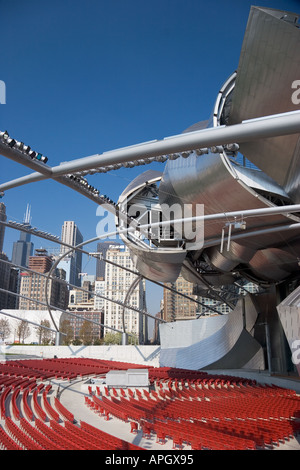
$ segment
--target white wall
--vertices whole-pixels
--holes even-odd
[[[22,319],[30,321],[36,324],[28,323],[29,331],[29,335],[25,338],[24,342],[27,344],[38,342],[39,336],[37,329],[43,319],[49,321],[49,327],[54,330],[52,334],[54,341],[55,339],[55,331],[56,329],[49,314],[48,310],[17,310],[3,309],[1,313],[0,318],[8,320],[10,328],[10,335],[3,340],[7,343],[12,343],[18,340],[18,336],[17,329]],[[60,318],[62,314],[60,311],[51,310],[52,316],[57,326],[59,326]],[[13,315],[19,318],[13,318],[9,316],[9,315]],[[4,315],[7,313],[8,315]]]
[[[11,354],[33,356],[43,358],[54,358],[55,355],[59,358],[75,357],[80,358],[92,358],[108,360],[113,360],[123,362],[127,362],[135,364],[142,364],[159,367],[160,346],[136,346],[132,345],[120,346],[116,345],[108,346],[33,346],[30,345],[26,346],[6,346],[2,345],[1,349],[2,361],[7,353],[9,359],[15,359]]]

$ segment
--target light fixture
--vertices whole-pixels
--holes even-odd
[[[214,153],[223,153],[224,149],[223,146],[212,146],[211,148],[211,152]]]
[[[4,140],[6,140],[9,136],[8,132],[6,131],[0,133],[0,137]]]
[[[181,155],[183,158],[188,158],[190,155],[190,153],[188,152],[182,152]]]
[[[162,156],[155,157],[155,161],[161,162],[165,162],[168,158],[166,155],[162,155]]]
[[[22,142],[16,142],[15,147],[21,151],[22,151],[24,147],[24,143]]]
[[[204,148],[200,149],[196,149],[195,151],[198,156],[200,156],[204,154],[208,154],[208,148]]]
[[[231,144],[227,144],[226,147],[228,151],[235,152],[239,150],[239,145],[237,143],[233,143]]]
[[[17,142],[13,139],[11,139],[8,143],[9,147],[12,147],[10,148],[14,147],[14,146],[16,143]]]

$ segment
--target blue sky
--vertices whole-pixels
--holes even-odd
[[[237,67],[244,34],[251,5],[256,3],[246,0],[221,1],[183,0],[87,0],[26,0],[0,0],[1,78],[6,84],[6,105],[0,105],[0,129],[47,156],[49,165],[54,166],[62,162],[149,140],[162,138],[179,133],[196,122],[209,117],[220,87]],[[2,201],[6,204],[8,218],[22,222],[27,203],[31,204],[32,225],[60,236],[63,220],[75,220],[85,240],[95,237],[98,220],[96,213],[97,205],[73,191],[53,181],[43,181],[7,191]],[[88,177],[90,183],[115,200],[131,180],[146,167],[137,167]],[[31,173],[28,169],[0,156],[0,183]],[[299,0],[261,1],[256,5],[299,12]],[[4,250],[10,258],[13,242],[19,238],[19,232],[6,230]],[[82,269],[94,275],[95,264],[87,259]],[[155,295],[155,302],[150,302],[149,308],[155,313],[159,306],[159,295]],[[47,241],[33,239],[36,248],[52,246]],[[151,168],[163,170],[163,164],[153,164]]]

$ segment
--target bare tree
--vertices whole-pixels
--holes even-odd
[[[0,321],[0,339],[4,340],[3,341],[10,335],[11,329],[9,324],[9,320],[5,318],[1,318]]]
[[[60,331],[63,333],[65,333],[65,335],[62,335],[62,341],[64,345],[68,345],[72,342],[74,335],[73,329],[69,320],[68,319],[64,319],[61,323],[60,327]]]
[[[16,333],[18,337],[20,343],[24,343],[25,340],[30,334],[31,333],[30,328],[28,324],[25,320],[21,320],[18,324],[16,328]]]
[[[93,336],[93,328],[90,322],[89,322],[85,320],[81,326],[79,336],[85,346],[86,345],[92,344]]]
[[[50,328],[50,322],[47,320],[45,319],[40,321],[40,326],[36,328],[38,335],[38,340],[39,344],[43,344],[45,345],[50,343],[52,335],[51,331],[47,329],[46,329],[42,327]]]

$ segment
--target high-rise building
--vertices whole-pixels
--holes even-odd
[[[82,254],[79,250],[74,250],[72,254],[66,256],[58,266],[58,267],[65,268],[66,262],[68,265],[67,273],[68,273],[67,281],[71,284],[80,287],[81,285],[81,280],[79,274],[81,273],[82,265]],[[61,238],[62,242],[72,246],[76,246],[83,242],[83,237],[77,226],[74,221],[65,221],[62,227]],[[69,248],[62,245],[60,250],[61,254],[69,250]]]
[[[115,242],[108,241],[104,241],[97,244],[97,252],[101,254],[101,258],[97,258],[96,271],[96,278],[103,279],[105,278],[105,268],[106,264],[105,260],[107,251],[109,247],[113,245],[118,246],[119,244]]]
[[[103,337],[103,329],[104,307],[102,301],[102,307],[96,303],[94,298],[95,286],[99,281],[95,281],[95,275],[86,275],[82,277],[82,289],[78,289],[74,288],[69,291],[69,298],[68,311],[72,312],[75,315],[70,315],[66,320],[70,325],[72,332],[73,340],[78,339],[86,343],[92,344]],[[99,286],[97,285],[97,291],[99,290]]]
[[[69,292],[69,300],[68,309],[71,310],[83,311],[86,310],[94,310],[94,300],[93,296],[94,288],[94,284],[87,280],[82,282],[82,287],[84,291],[80,289],[71,289]]]
[[[5,232],[5,225],[0,224],[0,290],[0,309],[7,309],[5,308],[13,309],[17,308],[18,300],[17,296],[10,294],[10,292],[17,293],[18,287],[18,271],[12,267],[8,264],[9,260],[7,256],[3,251],[4,238]],[[7,218],[6,213],[6,207],[4,203],[0,203],[0,221],[6,222]]]
[[[33,255],[33,244],[31,241],[31,234],[21,231],[20,234],[20,239],[16,242],[14,242],[13,246],[12,259],[12,263],[13,263],[19,266],[28,267],[29,261],[29,257]],[[31,224],[30,209],[28,205],[27,206],[26,213],[24,217],[24,225],[31,229]]]
[[[197,311],[197,303],[182,296],[177,294],[169,289],[164,289],[164,305],[163,310],[164,312],[163,319],[168,322],[182,320],[195,319]],[[177,280],[173,283],[167,283],[166,286],[171,287],[180,293],[187,295],[193,299],[198,299],[193,293],[193,284],[187,281],[180,275]]]
[[[0,205],[0,221],[6,222],[7,219],[6,214],[6,208],[5,204],[1,202]],[[0,254],[3,250],[3,247],[5,231],[5,225],[0,224]]]
[[[106,263],[105,270],[105,297],[116,301],[125,302],[127,294],[133,282],[139,275],[128,271],[122,268],[128,268],[135,271],[128,249],[122,245],[111,245],[106,252],[106,260],[114,262],[117,266]],[[146,342],[147,336],[147,326],[146,317],[139,312],[129,309],[124,310],[123,306],[105,299],[104,306],[104,323],[108,326],[123,331],[123,314],[124,316],[126,332],[136,335],[140,343]],[[138,309],[145,310],[145,284],[143,280],[140,280],[137,286],[133,290],[126,303]],[[104,334],[112,331],[108,328],[106,328]]]
[[[103,336],[103,312],[101,311],[86,310],[82,311],[76,310],[72,312],[77,316],[69,315],[66,319],[70,326],[72,334],[72,340],[80,339],[81,341],[85,342],[88,340],[89,344],[95,343],[95,340],[100,340]]]
[[[39,275],[48,273],[50,271],[52,264],[52,259],[44,249],[41,249],[36,251],[35,256],[31,256],[29,259],[29,269],[35,271],[34,273],[25,271],[20,273],[21,280],[20,283],[20,295],[25,297],[24,298],[20,297],[19,304],[19,310],[45,310],[46,306],[46,285],[47,277]],[[68,290],[66,284],[56,281],[53,277],[63,280],[65,280],[65,272],[61,269],[56,268],[48,282],[47,299],[52,308],[56,307],[64,309],[67,307],[68,299]]]
[[[99,277],[95,282],[95,294],[99,294],[94,296],[94,309],[98,311],[104,311],[105,299],[99,296],[105,296],[105,282],[104,278]]]
[[[7,263],[9,260],[5,253],[1,252],[0,255],[0,309],[13,309],[17,308],[17,297],[9,292],[17,293],[18,285],[18,271],[12,267]]]
[[[35,252],[35,256],[31,256],[29,259],[29,268],[37,272],[42,273],[48,273],[50,270],[53,262],[51,257],[48,255],[47,250],[46,250],[42,248],[40,249],[36,249]]]

